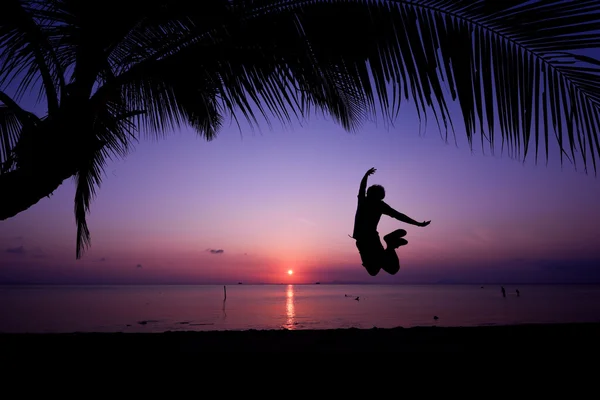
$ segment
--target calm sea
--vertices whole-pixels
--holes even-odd
[[[431,326],[471,326],[531,323],[600,322],[600,285],[530,285],[506,286],[506,299],[502,295],[499,285],[483,286],[475,285],[228,285],[224,301],[224,286],[175,286],[0,286],[0,332],[156,332],[179,330],[313,329]],[[520,296],[515,295],[518,288]]]

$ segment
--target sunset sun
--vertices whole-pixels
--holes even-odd
[[[292,275],[293,273],[293,272],[291,269],[287,271],[288,275]]]

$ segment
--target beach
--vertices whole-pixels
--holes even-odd
[[[67,355],[114,354],[142,353],[150,351],[155,355],[159,353],[237,352],[291,352],[324,351],[330,352],[413,351],[425,352],[440,351],[553,351],[579,351],[592,352],[600,350],[600,323],[578,323],[574,324],[532,324],[497,326],[463,327],[421,327],[381,329],[377,328],[367,329],[281,330],[209,331],[196,332],[187,331],[156,333],[75,333],[43,334],[0,334],[0,350],[4,355],[43,354]]]

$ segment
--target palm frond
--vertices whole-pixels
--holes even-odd
[[[17,102],[12,99],[6,92],[0,91],[0,102],[4,104],[15,116],[22,125],[39,124],[40,120],[36,115],[30,112],[25,110],[19,106]]]
[[[13,159],[12,150],[17,142],[21,126],[19,120],[11,109],[4,105],[0,105],[0,174],[8,172],[13,166]]]
[[[33,17],[37,10],[47,5],[36,1],[14,0],[7,0],[3,2],[0,14],[0,62],[0,87],[4,87],[10,84],[15,78],[19,78],[20,82],[17,87],[17,97],[19,97],[41,77],[42,83],[41,92],[46,94],[46,99],[49,113],[53,113],[59,109],[59,93],[64,94],[64,71],[57,58],[53,48],[42,31],[45,21]]]
[[[4,92],[0,90],[0,174],[7,172],[14,166],[15,159],[13,153],[21,135],[22,129],[25,127],[30,128],[34,127],[40,123],[40,119],[32,113],[23,109],[9,96]]]
[[[335,65],[324,67],[317,64],[308,48],[298,51],[298,46],[309,47],[308,43],[300,36],[293,45],[276,50],[287,54],[269,54],[270,48],[263,52],[251,42],[244,39],[244,33],[237,30],[229,33],[228,38],[210,39],[204,46],[178,50],[174,55],[145,59],[119,75],[96,93],[95,97],[103,98],[110,87],[121,84],[130,107],[140,107],[148,110],[143,129],[161,133],[177,127],[182,123],[193,121],[206,138],[212,138],[221,124],[222,113],[243,114],[251,124],[258,124],[255,109],[269,122],[269,115],[273,115],[280,120],[289,122],[293,117],[304,117],[311,107],[324,109],[338,119],[348,129],[352,129],[354,121],[365,116],[363,99],[356,95],[354,85]],[[293,72],[286,68],[284,56],[294,59],[297,67]],[[293,30],[297,36],[298,26],[292,25],[275,28]],[[265,34],[262,39],[267,41],[274,36],[263,30]],[[201,125],[197,123],[200,116],[207,119]],[[150,47],[144,44],[144,52]],[[259,46],[266,44],[256,41]],[[253,35],[250,40],[257,39]]]
[[[152,27],[151,18],[137,35],[146,39],[137,42],[129,36],[127,47],[137,58],[119,70],[106,86],[126,87],[128,99],[148,110],[152,127],[159,131],[176,127],[183,122],[179,97],[189,100],[191,92],[206,93],[195,103],[202,109],[211,95],[221,104],[215,110],[242,115],[252,123],[257,122],[254,110],[287,122],[293,116],[303,118],[314,109],[325,110],[347,129],[354,129],[378,111],[387,120],[394,119],[402,102],[411,101],[419,116],[424,119],[432,114],[442,129],[454,128],[454,116],[449,112],[448,101],[457,101],[460,105],[466,135],[471,145],[478,132],[493,152],[496,147],[496,129],[500,130],[501,145],[513,157],[525,159],[533,146],[537,162],[539,149],[545,145],[546,161],[549,157],[550,130],[554,132],[562,157],[568,149],[574,161],[579,154],[586,169],[590,160],[595,170],[600,148],[598,144],[600,75],[596,59],[582,57],[579,51],[600,47],[600,3],[594,0],[582,0],[577,2],[516,0],[503,1],[483,0],[384,0],[376,2],[367,0],[291,1],[230,1],[229,20],[226,12],[212,24],[191,9],[186,10],[187,22],[178,21],[180,29],[165,29],[165,22]],[[187,81],[186,95],[179,96],[175,90],[179,79]]]
[[[91,237],[89,229],[87,225],[86,216],[89,211],[91,202],[96,193],[96,187],[100,187],[106,154],[100,150],[95,152],[81,164],[75,177],[76,181],[75,206],[74,207],[77,229],[76,256],[77,259],[81,258],[84,250],[91,245]]]
[[[109,156],[126,157],[132,142],[136,140],[136,134],[137,128],[134,123],[134,119],[140,115],[146,114],[144,110],[127,110],[122,103],[116,102],[108,102],[104,110],[97,114],[94,125],[95,138],[100,146],[104,148]]]
[[[131,142],[135,137],[135,126],[131,119],[145,111],[126,111],[120,103],[107,103],[103,112],[98,114],[94,123],[94,138],[85,154],[80,160],[76,176],[75,213],[77,228],[76,259],[80,259],[86,249],[91,245],[91,235],[87,225],[86,217],[89,212],[91,202],[96,194],[96,189],[100,187],[106,162],[111,156],[124,157],[128,152]]]
[[[535,149],[543,139],[548,160],[548,130],[554,130],[562,155],[568,148],[574,160],[577,152],[587,168],[590,159],[596,172],[596,161],[600,151],[598,140],[600,85],[600,70],[577,55],[577,51],[600,47],[600,3],[592,0],[575,2],[549,1],[430,0],[412,1],[390,0],[377,3],[362,1],[344,2],[353,4],[354,10],[338,1],[297,2],[296,14],[312,44],[316,58],[333,65],[354,63],[363,70],[365,59],[369,61],[379,103],[385,104],[387,98],[410,94],[418,112],[425,115],[436,109],[443,120],[451,120],[446,105],[444,85],[450,90],[452,100],[460,102],[465,131],[470,143],[477,131],[488,136],[490,147],[494,150],[495,126],[499,124],[502,141],[511,156],[525,158],[535,134]],[[336,7],[347,11],[342,18],[336,17]],[[289,12],[289,3],[279,2],[285,13]],[[396,83],[393,93],[389,93],[390,83]],[[361,86],[362,91],[369,92],[370,86]]]

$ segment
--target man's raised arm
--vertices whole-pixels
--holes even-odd
[[[375,168],[371,168],[366,172],[361,181],[359,190],[358,197],[365,197],[366,193],[366,189],[368,178],[370,175],[374,174],[376,170]]]

